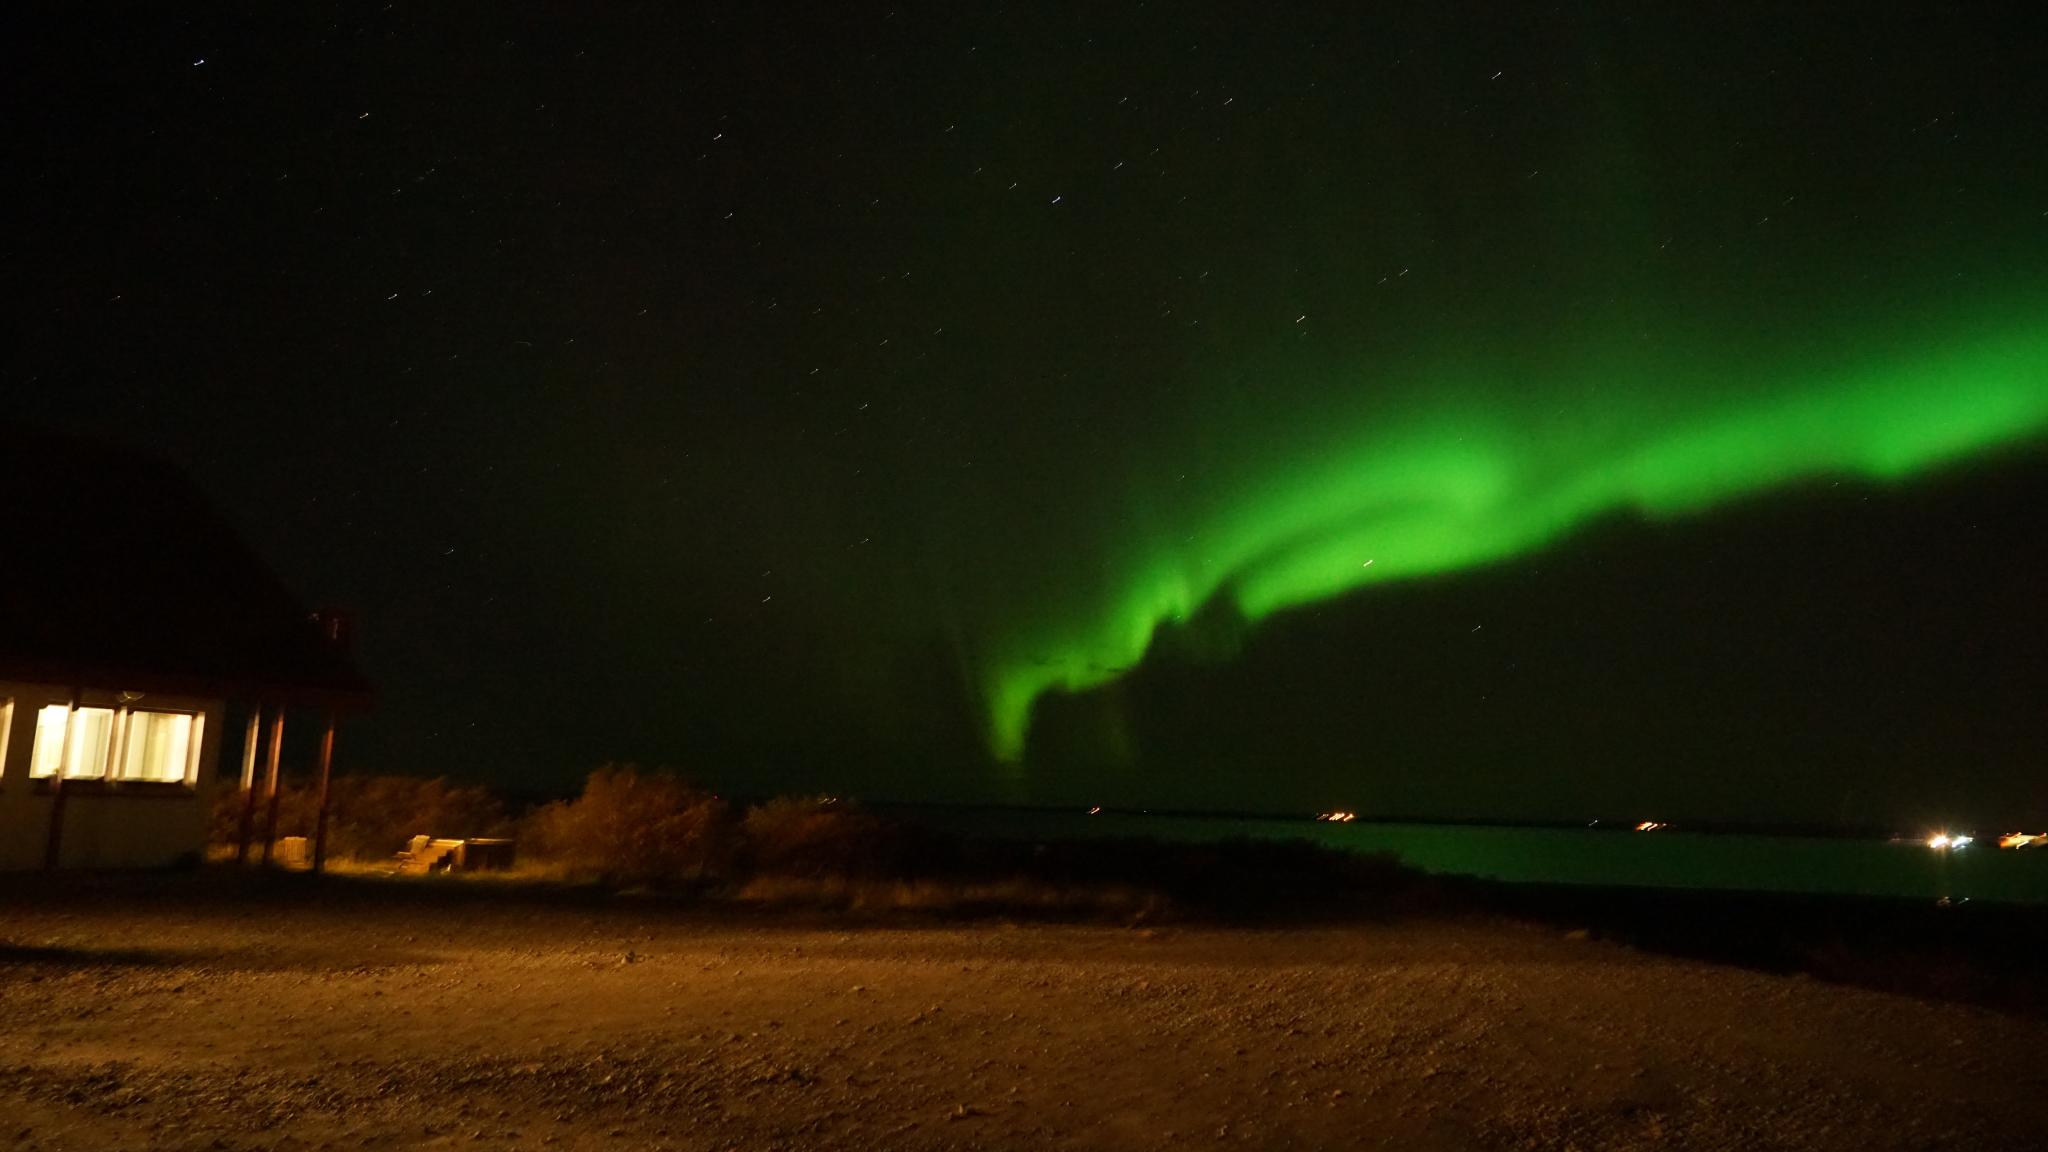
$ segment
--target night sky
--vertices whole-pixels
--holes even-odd
[[[343,729],[341,764],[562,790],[605,760],[674,765],[742,794],[802,788],[874,797],[1492,817],[2038,823],[2048,818],[2048,27],[2040,5],[1738,4],[911,4],[300,4],[174,15],[14,5],[6,16],[5,340],[0,375],[10,417],[141,445],[182,465],[311,605],[351,607],[380,706]]]

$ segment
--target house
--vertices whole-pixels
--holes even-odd
[[[309,710],[324,721],[368,706],[372,690],[348,653],[346,617],[308,612],[177,469],[147,454],[99,442],[0,424],[0,753],[0,869],[164,866],[204,853],[209,809],[218,786],[248,788],[254,817],[259,783],[274,784],[286,712]],[[220,778],[222,746],[240,746],[241,780]],[[243,733],[226,732],[230,703],[247,715]],[[256,779],[260,751],[268,766],[266,781]]]

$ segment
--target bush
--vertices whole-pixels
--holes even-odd
[[[524,824],[524,838],[528,852],[599,874],[607,882],[632,884],[712,878],[723,874],[729,865],[733,850],[732,821],[727,805],[666,770],[644,773],[631,765],[602,767],[591,774],[579,799],[552,803],[533,813]]]
[[[522,863],[545,862],[542,871],[617,885],[721,883],[732,898],[751,903],[887,911],[1136,919],[1184,914],[1250,917],[1379,914],[1431,898],[1420,876],[1387,857],[1357,856],[1299,842],[1241,841],[1166,843],[1131,839],[1036,842],[958,836],[875,814],[829,797],[782,797],[757,805],[738,819],[727,804],[668,771],[609,765],[592,772],[577,799],[547,804],[516,823],[486,788],[396,776],[340,776],[333,781],[328,852],[334,859],[387,860],[417,834],[454,838],[517,836]],[[286,785],[279,795],[278,835],[313,835],[318,796],[314,787]],[[220,793],[212,815],[212,842],[232,848],[240,827],[245,794],[229,787]],[[251,846],[260,854],[265,798],[258,795]]]
[[[502,805],[485,787],[453,785],[443,778],[426,779],[398,776],[335,776],[329,793],[328,854],[332,858],[373,860],[386,858],[403,849],[412,836],[421,834],[449,838],[512,836],[515,827]],[[315,837],[319,801],[318,785],[285,783],[279,790],[277,835]],[[210,840],[216,845],[232,847],[237,843],[247,794],[232,786],[218,790],[210,819]],[[252,854],[260,854],[267,817],[267,799],[258,788],[250,835]]]
[[[872,816],[847,803],[827,797],[781,797],[756,806],[747,813],[742,826],[749,870],[763,876],[814,878],[825,877],[868,878],[905,876],[923,871],[924,858],[933,855],[928,835],[909,827]]]

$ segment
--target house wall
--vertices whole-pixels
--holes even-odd
[[[59,865],[70,868],[117,868],[162,867],[204,855],[210,802],[219,777],[218,762],[225,721],[223,701],[151,695],[138,702],[141,707],[196,712],[204,717],[195,781],[189,785],[109,786],[67,780]],[[4,749],[0,749],[0,870],[38,869],[44,866],[54,801],[46,783],[30,780],[38,709],[69,701],[71,687],[0,682],[0,720],[4,720]],[[116,707],[118,689],[83,689],[81,706]]]

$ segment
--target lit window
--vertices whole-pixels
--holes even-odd
[[[180,782],[186,781],[198,727],[197,718],[191,714],[138,711],[129,714],[120,765],[116,767],[115,778],[121,780]]]
[[[80,708],[74,712],[62,703],[44,707],[39,711],[31,775],[35,779],[55,776],[60,758],[64,760],[64,778],[100,778],[105,774],[115,717],[114,710],[103,708]],[[66,728],[74,724],[78,727],[70,740],[69,757],[65,758]]]

